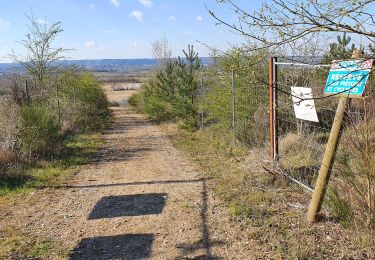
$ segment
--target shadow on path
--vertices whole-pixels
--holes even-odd
[[[104,197],[98,201],[88,218],[90,220],[94,219],[111,218],[119,217],[124,216],[138,216],[156,214],[161,214],[164,207],[167,195],[166,193],[150,193],[146,194],[127,195],[117,196],[110,196]]]
[[[146,152],[154,151],[153,150],[153,149],[145,147],[140,148],[130,147],[124,148],[112,147],[109,147],[102,149],[92,161],[92,164],[98,165],[100,164],[112,162],[119,162],[128,161],[130,160],[142,158]]]
[[[100,188],[114,187],[121,186],[126,186],[147,185],[151,185],[172,184],[179,184],[194,183],[203,181],[205,179],[194,179],[190,180],[171,180],[151,181],[138,182],[120,183],[101,184],[83,185],[73,185],[53,186],[45,186],[41,188],[43,188],[67,189],[79,189]]]
[[[73,251],[71,254],[69,259],[73,260],[86,259],[124,259],[135,260],[149,258],[151,254],[152,245],[154,238],[154,234],[127,234],[125,235],[112,236],[104,237],[98,237],[83,239]]]
[[[212,246],[217,245],[221,245],[224,243],[221,241],[211,241],[210,236],[208,224],[207,214],[208,208],[208,197],[206,180],[204,178],[202,181],[202,205],[200,214],[201,218],[201,225],[202,239],[194,243],[183,244],[179,244],[175,246],[180,250],[180,256],[175,259],[181,259],[223,259],[220,257],[216,256],[212,254],[211,250]],[[187,256],[192,253],[199,250],[204,248],[205,254],[192,258],[188,258]]]

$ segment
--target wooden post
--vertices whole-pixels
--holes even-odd
[[[26,80],[25,83],[25,91],[24,89],[25,94],[25,98],[26,104],[30,105],[28,104],[30,104],[30,100],[29,87],[28,80]]]
[[[319,212],[324,199],[328,184],[336,153],[336,152],[340,137],[340,133],[345,115],[350,99],[346,96],[340,96],[339,102],[334,120],[326,147],[322,162],[320,167],[319,174],[317,179],[310,206],[308,211],[307,220],[312,223],[316,221],[316,214]],[[354,49],[353,53],[352,58],[361,58],[362,53]]]
[[[76,90],[75,83],[73,83],[73,102],[75,108],[76,106]]]
[[[336,113],[330,134],[321,165],[310,205],[307,218],[309,222],[315,222],[316,216],[320,209],[323,201],[329,180],[337,148],[339,142],[340,134],[341,129],[348,103],[349,98],[344,96],[340,98]]]
[[[236,122],[235,105],[235,84],[234,73],[234,69],[232,69],[232,102],[232,120],[233,138],[233,145],[236,146]]]
[[[58,118],[59,126],[61,123],[61,113],[60,104],[59,89],[59,84],[56,84],[56,90],[57,102]]]
[[[269,118],[270,126],[269,130],[270,138],[270,156],[271,160],[276,161],[278,157],[279,152],[278,151],[278,142],[277,107],[277,101],[278,97],[277,84],[277,68],[275,63],[278,59],[275,57],[270,57],[269,62],[269,112],[270,110]]]

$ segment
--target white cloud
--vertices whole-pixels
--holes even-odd
[[[85,46],[88,48],[93,48],[97,46],[95,45],[97,45],[95,41],[89,41],[85,43]]]
[[[119,46],[129,48],[129,47],[134,49],[135,48],[141,47],[143,44],[137,41],[132,39],[128,39],[128,40],[121,41],[117,41],[116,44]]]
[[[186,30],[185,35],[191,35],[195,32],[191,30],[187,31]]]
[[[97,51],[101,51],[104,50],[104,47],[99,45],[94,41],[89,41],[85,42],[85,47],[91,50]]]
[[[138,47],[138,42],[134,40],[130,40],[128,41],[129,45],[131,45],[133,47]]]
[[[151,7],[153,4],[154,3],[150,0],[139,0],[140,3],[146,7]]]
[[[0,19],[0,29],[6,29],[10,27],[10,22],[5,20]]]
[[[172,15],[167,18],[170,20],[175,21],[176,19],[176,17]]]
[[[198,21],[202,21],[203,19],[203,17],[199,16],[197,16],[196,19]]]
[[[115,5],[113,6],[119,7],[120,5],[120,4],[119,0],[110,0],[110,4]]]
[[[92,10],[96,9],[96,5],[92,3],[90,5],[89,3],[89,8]]]
[[[135,18],[139,21],[143,21],[144,17],[142,12],[135,10],[136,11],[132,11],[129,15],[129,17],[131,17]]]

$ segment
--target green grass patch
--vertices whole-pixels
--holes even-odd
[[[64,142],[57,154],[55,158],[45,161],[39,161],[33,164],[20,163],[9,168],[9,171],[15,172],[12,174],[8,174],[6,178],[0,180],[0,197],[4,197],[23,194],[27,193],[35,189],[47,187],[53,187],[58,186],[68,181],[79,171],[79,167],[88,163],[92,157],[102,145],[103,141],[100,134],[84,134],[80,135],[69,136]]]

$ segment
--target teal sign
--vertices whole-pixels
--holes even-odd
[[[373,60],[353,60],[349,61],[333,61],[331,67],[324,92],[326,94],[336,94],[355,95],[362,96],[372,67]]]

